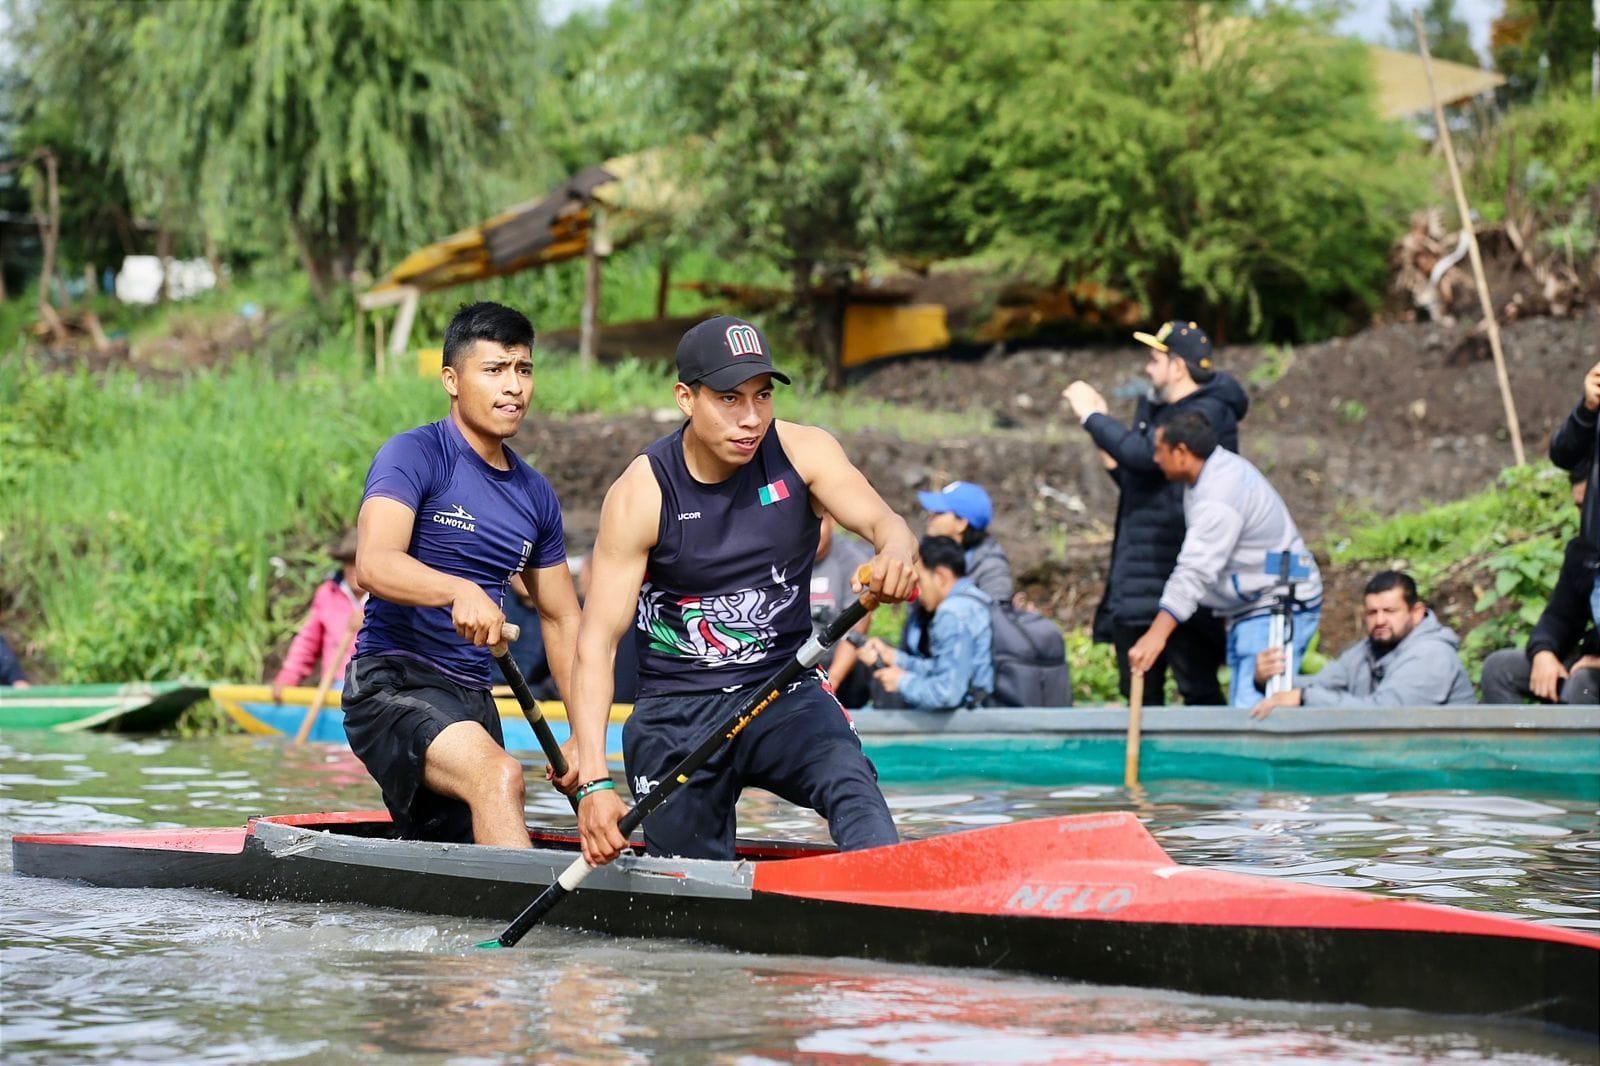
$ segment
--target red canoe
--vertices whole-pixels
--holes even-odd
[[[899,962],[1014,970],[1084,981],[1256,998],[1349,1003],[1531,1020],[1590,1033],[1600,1032],[1600,937],[1461,909],[1175,864],[1131,813],[1046,818],[938,836],[846,855],[821,845],[745,841],[739,862],[628,857],[595,872],[551,916],[551,922],[619,935],[681,937],[757,952],[860,957]],[[392,840],[387,816],[377,812],[261,817],[240,828],[17,836],[13,843],[15,873],[118,887],[205,887],[252,898],[358,903],[498,921],[512,918],[574,859],[571,831],[533,830],[533,851]]]

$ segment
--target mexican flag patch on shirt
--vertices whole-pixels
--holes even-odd
[[[789,498],[790,494],[784,481],[780,479],[760,488],[758,492],[761,505],[766,506]]]

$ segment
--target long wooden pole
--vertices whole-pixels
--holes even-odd
[[[1131,675],[1125,762],[1125,787],[1133,788],[1138,785],[1141,732],[1141,720],[1145,678],[1143,673],[1136,672]]]
[[[1476,235],[1443,109],[1434,80],[1431,58],[1420,10],[1413,10],[1413,21],[1430,90],[1437,127],[1451,179],[1462,227],[1468,236],[1468,249],[1489,338],[1516,464],[1525,465],[1525,457],[1521,434],[1498,329],[1496,314],[1491,301]]]
[[[333,658],[324,664],[324,670],[320,685],[294,739],[295,744],[305,743],[326,701],[342,660],[354,642],[364,617],[364,609],[359,603],[348,621],[345,633],[338,651]]]

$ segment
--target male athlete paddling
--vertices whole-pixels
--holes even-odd
[[[611,785],[604,749],[615,647],[631,625],[638,629],[639,695],[623,733],[625,768],[636,796],[649,791],[801,647],[810,635],[809,584],[824,510],[874,546],[869,589],[884,603],[914,596],[916,539],[825,430],[772,418],[772,382],[790,383],[773,365],[765,337],[748,322],[722,315],[689,329],[678,346],[675,399],[687,422],[634,459],[606,494],[593,559],[593,578],[579,633],[570,711],[579,770],[579,820],[585,859],[592,864],[609,863],[627,843],[616,826],[626,807]],[[745,786],[761,787],[826,817],[833,839],[845,850],[895,843],[898,835],[860,741],[820,671],[806,673],[714,755],[643,826],[651,853],[724,860],[734,855],[735,805]]]

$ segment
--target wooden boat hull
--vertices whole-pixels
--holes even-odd
[[[172,726],[187,707],[208,696],[208,687],[177,682],[134,682],[118,684],[56,685],[21,688],[0,688],[0,729],[52,730],[57,732],[100,731],[129,732],[153,732]]]
[[[1144,780],[1201,780],[1298,791],[1336,792],[1381,789],[1511,789],[1600,801],[1600,707],[1492,706],[1349,711],[1291,708],[1260,722],[1233,708],[1161,707],[1143,711],[1141,773]],[[987,708],[943,712],[858,710],[852,716],[864,746],[884,781],[999,779],[1017,784],[1122,783],[1127,713],[1123,708]],[[212,699],[247,733],[294,736],[315,693],[311,688],[286,689],[282,705],[273,704],[267,686],[220,685],[212,687]],[[508,750],[537,752],[537,741],[513,699],[499,698]],[[309,738],[313,741],[346,744],[337,693],[332,693]],[[606,750],[620,760],[622,727],[632,708],[623,704],[613,706]],[[565,709],[558,701],[541,705],[561,740],[566,736]]]
[[[296,736],[315,695],[315,688],[291,687],[284,690],[281,703],[273,703],[270,687],[265,685],[213,685],[210,690],[211,698],[230,720],[246,732],[258,736]],[[496,700],[508,751],[539,752],[539,746],[531,726],[514,698],[497,690]],[[309,742],[348,745],[339,693],[336,689],[328,693],[324,705],[307,737]],[[622,726],[631,710],[631,704],[613,705],[606,749],[620,759]],[[559,740],[566,740],[568,729],[564,704],[553,701],[541,704],[541,712],[552,725]]]
[[[1531,1020],[1590,1033],[1600,1030],[1600,937],[1441,906],[1174,864],[1130,813],[1058,817],[973,830],[843,855],[815,845],[748,841],[737,863],[628,856],[595,872],[550,918],[559,924],[617,935],[686,938],[753,952],[856,957],[906,963],[1014,970],[1086,982],[1168,988],[1202,994],[1354,1004]],[[514,916],[574,858],[570,832],[535,830],[533,851],[392,841],[384,815],[359,813],[255,819],[245,828],[17,836],[12,845],[18,875],[71,878],[109,887],[213,888],[251,898],[355,903],[503,922]]]

